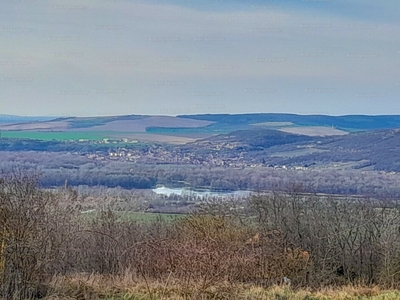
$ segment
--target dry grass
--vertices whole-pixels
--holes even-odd
[[[109,276],[90,274],[78,274],[71,276],[62,276],[54,277],[51,283],[51,291],[45,299],[76,299],[80,300],[99,299],[127,299],[140,299],[144,300],[151,299],[163,299],[167,300],[190,299],[236,299],[285,300],[347,300],[356,299],[389,300],[400,299],[400,291],[392,290],[382,290],[378,287],[354,286],[334,287],[313,291],[309,289],[294,290],[287,286],[281,285],[276,285],[266,288],[254,285],[234,284],[225,283],[211,286],[204,290],[201,286],[193,285],[188,286],[183,282],[178,281],[171,278],[167,278],[163,281],[146,281],[140,278],[136,278],[128,271],[122,276]]]

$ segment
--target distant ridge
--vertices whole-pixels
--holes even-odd
[[[147,132],[153,134],[213,134],[227,133],[232,131],[253,129],[257,126],[266,129],[272,129],[301,134],[307,131],[314,131],[314,133],[331,131],[329,135],[351,132],[365,131],[400,128],[400,115],[346,115],[340,116],[318,115],[306,115],[279,113],[252,113],[248,114],[204,114],[171,116],[155,115],[134,115],[130,114],[124,115],[89,117],[75,117],[23,116],[0,114],[0,122],[2,130],[89,130]]]
[[[179,117],[200,120],[204,120],[216,122],[220,124],[224,124],[240,126],[250,125],[265,122],[290,122],[298,126],[330,126],[347,131],[358,131],[382,129],[399,128],[400,126],[400,115],[346,115],[340,116],[318,115],[305,115],[276,113],[253,113],[251,114],[209,114],[187,115],[180,115]]]
[[[14,115],[4,114],[0,114],[0,123],[17,123],[30,122],[47,121],[55,119],[55,117],[45,116],[24,116]]]

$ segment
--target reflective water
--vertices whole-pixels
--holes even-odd
[[[158,187],[152,190],[154,193],[169,196],[175,194],[175,195],[186,196],[194,196],[203,198],[204,197],[228,197],[232,196],[237,197],[243,197],[247,196],[252,192],[248,191],[244,191],[224,192],[200,191],[192,190],[188,188],[170,188],[163,186],[162,187]]]

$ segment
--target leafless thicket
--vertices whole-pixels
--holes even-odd
[[[99,274],[110,276],[129,274],[133,280],[146,283],[151,294],[150,282],[178,283],[182,294],[192,291],[207,292],[212,286],[241,283],[257,284],[266,286],[283,282],[283,278],[289,278],[293,287],[309,286],[316,287],[354,283],[376,284],[395,287],[400,279],[400,216],[398,203],[393,201],[388,202],[366,199],[342,198],[304,194],[299,190],[254,196],[240,203],[230,202],[210,202],[196,213],[172,222],[167,222],[161,218],[157,221],[141,222],[124,219],[110,210],[99,210],[95,216],[88,217],[80,213],[76,193],[68,189],[55,193],[37,188],[37,176],[15,172],[0,180],[1,291],[3,298],[18,299],[38,297],[45,293],[45,285],[54,275]]]
[[[63,213],[67,210],[60,210],[57,199],[54,195],[37,187],[38,177],[34,174],[27,174],[15,169],[11,174],[0,178],[0,203],[1,273],[1,294],[5,299],[26,298],[42,295],[45,291],[42,284],[51,274],[62,260],[65,245],[69,237],[69,229],[67,220],[70,220],[71,216]]]
[[[253,197],[250,201],[253,216],[257,217],[257,224],[264,230],[278,230],[283,236],[286,248],[300,247],[310,254],[310,265],[303,283],[314,286],[338,285],[351,283],[380,284],[388,286],[394,286],[398,284],[400,266],[399,262],[400,246],[400,218],[399,201],[385,201],[362,198],[341,198],[330,196],[317,196],[293,191],[289,193],[276,193],[270,197],[260,196]]]

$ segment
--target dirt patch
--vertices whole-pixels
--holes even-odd
[[[128,133],[124,134],[119,134],[113,135],[113,138],[126,138],[131,141],[134,140],[142,142],[158,142],[162,143],[179,144],[185,144],[187,143],[196,141],[196,139],[192,138],[185,137],[179,136],[164,135],[145,133]]]
[[[42,122],[24,123],[12,124],[4,125],[0,126],[0,130],[10,131],[13,130],[25,130],[46,131],[63,131],[67,130],[69,123],[66,121],[56,121],[54,122]]]

